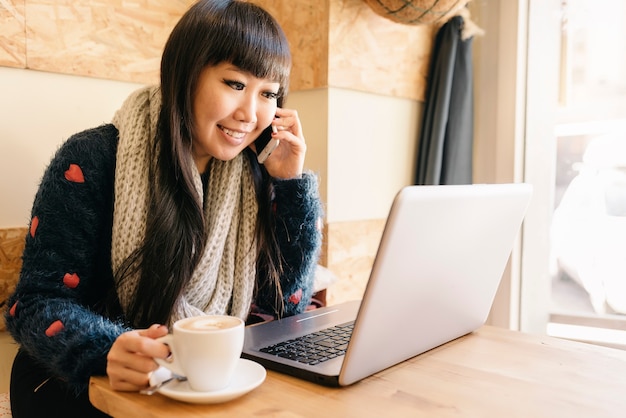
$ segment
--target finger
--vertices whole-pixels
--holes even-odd
[[[116,390],[125,391],[136,391],[149,386],[150,374],[148,373],[138,373],[132,370],[128,370],[120,376],[109,376],[109,382],[112,388]]]
[[[164,336],[168,333],[168,329],[167,326],[158,324],[153,324],[152,326],[145,330],[139,330],[139,335],[154,339]]]
[[[288,144],[288,147],[283,146],[282,150],[290,150],[290,152],[295,152],[299,153],[306,150],[306,145],[305,140],[301,135],[297,135],[293,132],[288,130],[283,130],[285,131],[280,131],[272,137],[278,139],[282,142],[280,143]]]
[[[145,373],[155,370],[158,366],[153,358],[166,358],[169,354],[169,349],[165,344],[146,337],[142,337],[133,332],[129,332],[119,336],[107,354],[107,372],[114,372],[120,369],[133,369]]]
[[[167,357],[169,350],[166,345],[147,336],[151,334],[162,336],[166,334],[166,329],[160,328],[151,329],[125,333],[118,337],[119,346],[126,352],[141,354],[150,357]]]
[[[109,378],[118,382],[126,382],[135,385],[141,385],[145,383],[148,379],[150,375],[154,370],[144,371],[128,368],[118,367],[107,367],[107,374]]]
[[[276,117],[272,124],[276,126],[280,130],[290,130],[294,131],[300,126],[300,122],[298,114],[296,110],[288,109],[281,109],[279,108],[276,113]]]
[[[303,145],[305,141],[303,136],[298,129],[292,126],[286,126],[288,127],[283,127],[271,136],[274,138],[289,144],[292,148],[295,144],[299,148],[302,143]]]
[[[279,118],[285,118],[293,115],[293,110],[286,108],[277,108],[276,111],[276,117]]]
[[[133,353],[116,351],[116,352],[111,352],[107,359],[108,369],[112,370],[129,369],[136,370],[142,373],[148,373],[158,368],[158,364],[155,362],[153,357]],[[168,355],[169,351],[165,354],[165,358]]]
[[[290,131],[295,134],[298,124],[298,120],[293,117],[286,117],[284,118],[278,118],[274,119],[272,125],[276,127],[278,131]]]

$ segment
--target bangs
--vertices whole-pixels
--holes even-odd
[[[171,126],[180,126],[180,120],[187,121],[178,129],[187,137],[193,130],[189,121],[193,120],[193,99],[202,70],[208,66],[214,66],[227,62],[256,77],[279,83],[277,106],[282,106],[288,90],[291,65],[291,56],[288,42],[282,29],[276,20],[262,8],[250,2],[227,0],[200,0],[187,11],[174,28],[165,46],[161,63],[161,89],[163,108],[165,112],[170,112],[169,117]]]
[[[233,2],[226,8],[214,30],[215,38],[207,65],[216,65],[222,62],[229,62],[244,71],[248,72],[258,78],[264,78],[280,83],[282,95],[286,95],[291,67],[291,57],[288,42],[282,30],[276,21],[268,14],[263,12],[249,3],[239,2]]]

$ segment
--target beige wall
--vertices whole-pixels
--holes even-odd
[[[392,199],[399,187],[412,183],[422,103],[412,100],[338,88],[329,88],[294,92],[288,97],[287,106],[298,109],[308,144],[306,166],[320,174],[322,199],[329,204],[326,209],[326,223],[385,218]]]
[[[307,167],[320,175],[323,200],[335,204],[326,208],[327,222],[344,222],[352,220],[377,219],[384,218],[395,191],[403,185],[410,183],[413,167],[421,104],[412,100],[342,89],[317,89],[292,93],[286,104],[299,110],[308,143]],[[73,133],[108,122],[127,95],[142,84],[0,67],[0,114],[5,115],[0,127],[0,196],[11,196],[0,207],[0,228],[27,225],[32,200],[42,173],[58,146]],[[385,124],[396,118],[404,123]]]
[[[0,227],[26,226],[29,222],[30,208],[37,186],[45,168],[59,145],[73,133],[108,122],[125,97],[140,85],[130,83],[11,68],[0,67],[0,112],[2,118],[0,125],[0,188],[0,195],[3,203],[0,207]]]

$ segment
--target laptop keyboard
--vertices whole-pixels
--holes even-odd
[[[354,321],[335,326],[276,344],[262,348],[260,351],[266,353],[293,360],[310,365],[314,365],[345,354],[354,325]]]

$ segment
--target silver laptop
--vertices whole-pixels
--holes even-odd
[[[329,386],[349,385],[371,375],[473,331],[483,325],[486,320],[532,194],[532,187],[527,184],[493,184],[482,185],[407,186],[397,194],[390,210],[362,301],[349,302],[246,328],[243,357],[254,360],[270,369]],[[347,338],[342,332],[352,333]]]

